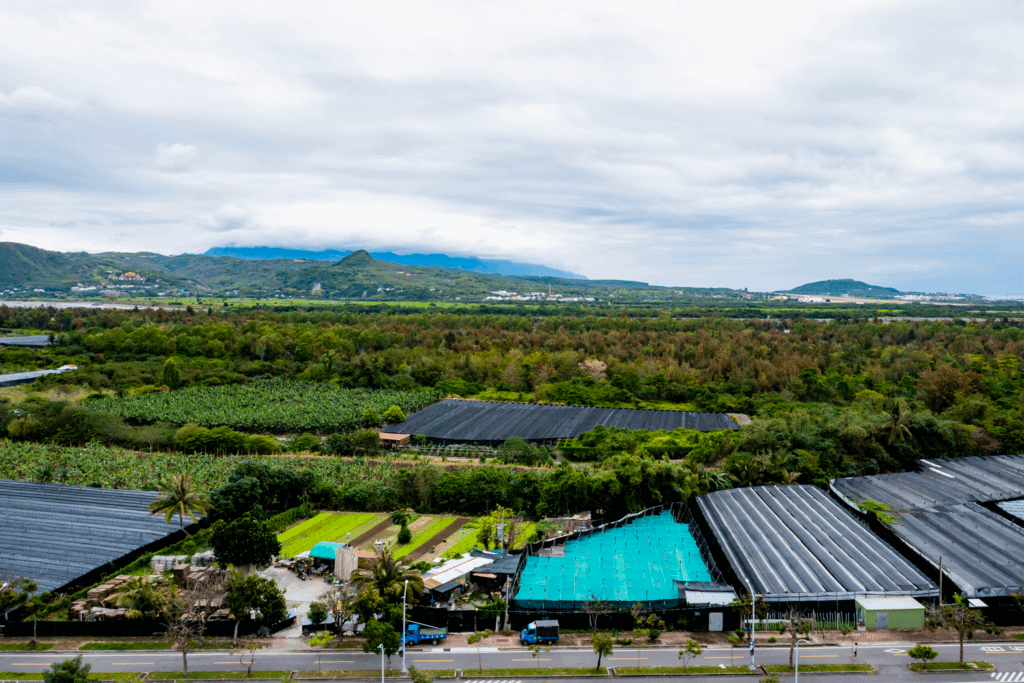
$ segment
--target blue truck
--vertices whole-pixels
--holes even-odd
[[[532,644],[551,643],[556,642],[559,638],[559,622],[556,620],[538,620],[527,625],[527,627],[521,631],[521,643],[524,645]]]
[[[436,643],[447,638],[447,628],[438,628],[416,623],[407,624],[407,628],[404,641],[406,645],[415,645],[422,642],[431,643]]]

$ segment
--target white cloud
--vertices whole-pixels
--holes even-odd
[[[33,111],[68,111],[78,107],[79,103],[57,96],[38,86],[29,86],[15,88],[8,96],[0,91],[0,107]]]
[[[187,145],[179,143],[170,144],[166,143],[159,143],[154,150],[154,164],[157,168],[169,170],[184,170],[190,167],[198,157],[199,149],[194,145]]]
[[[993,261],[1019,262],[1024,248],[1017,236],[1024,207],[1024,7],[1008,0],[972,4],[902,0],[677,2],[650,2],[642,10],[610,2],[427,3],[207,3],[186,1],[175,10],[147,1],[116,10],[25,4],[0,6],[6,39],[0,45],[0,102],[0,146],[13,151],[0,165],[0,177],[22,179],[1,189],[0,228],[43,246],[198,251],[225,241],[318,248],[359,246],[454,252],[541,262],[598,277],[620,277],[669,284],[708,284],[772,288],[825,277],[866,276],[879,281],[970,272],[980,289]],[[46,117],[37,112],[74,110],[76,116]],[[37,201],[42,188],[54,204]]]
[[[251,215],[249,211],[243,207],[232,203],[223,206],[213,213],[208,223],[211,230],[219,232],[226,231],[235,231],[246,227]]]

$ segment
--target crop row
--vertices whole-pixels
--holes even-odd
[[[247,431],[333,431],[354,429],[361,426],[364,413],[371,409],[381,414],[394,404],[407,413],[434,402],[437,397],[433,392],[354,389],[341,389],[328,384],[279,380],[260,380],[241,385],[193,386],[170,392],[154,392],[137,396],[99,399],[88,404],[95,410],[114,414],[128,421],[138,423],[167,422],[177,424],[193,423],[204,426],[226,426]]]
[[[456,517],[442,517],[415,535],[408,544],[406,544],[397,550],[394,554],[394,558],[400,558],[405,556],[417,549],[437,534],[455,522]]]
[[[304,533],[292,538],[282,550],[282,556],[291,557],[312,549],[319,541],[335,541],[340,539],[347,533],[376,516],[371,513],[341,513],[331,515],[319,524],[311,527]]]
[[[333,515],[328,512],[321,512],[315,516],[306,520],[299,524],[285,531],[278,535],[278,540],[283,542],[303,533],[312,528],[317,527],[326,520],[329,520]]]
[[[476,529],[468,529],[464,526],[464,531],[470,532],[459,540],[458,540],[447,550],[443,553],[442,558],[451,559],[470,551],[477,543]]]
[[[394,471],[390,464],[363,463],[341,458],[263,458],[256,456],[221,456],[157,452],[146,454],[91,443],[83,447],[66,447],[0,439],[0,478],[110,488],[157,490],[160,481],[171,474],[188,473],[199,491],[205,493],[226,483],[233,469],[246,460],[264,460],[273,466],[293,470],[311,470],[327,482],[370,481],[389,477]]]

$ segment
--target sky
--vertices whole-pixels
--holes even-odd
[[[821,279],[852,278],[907,290],[1024,296],[1024,3],[873,0],[814,2],[388,2],[60,2],[8,0],[0,5],[0,239],[61,251],[150,251],[173,254],[231,245],[453,254],[541,263],[598,278],[632,279],[663,285],[782,289]]]

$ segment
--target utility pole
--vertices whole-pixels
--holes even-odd
[[[402,669],[401,673],[404,675],[408,673],[406,665],[406,650],[407,646],[406,639],[407,630],[406,619],[406,598],[408,587],[408,580],[405,580],[403,595],[403,621],[402,638],[401,642],[402,646]]]
[[[940,610],[943,605],[943,576],[942,563],[943,559],[941,555],[939,558],[939,599],[938,601],[939,605]]]
[[[383,642],[380,646],[381,654],[381,683],[385,683],[385,671],[384,650],[384,646]]]

